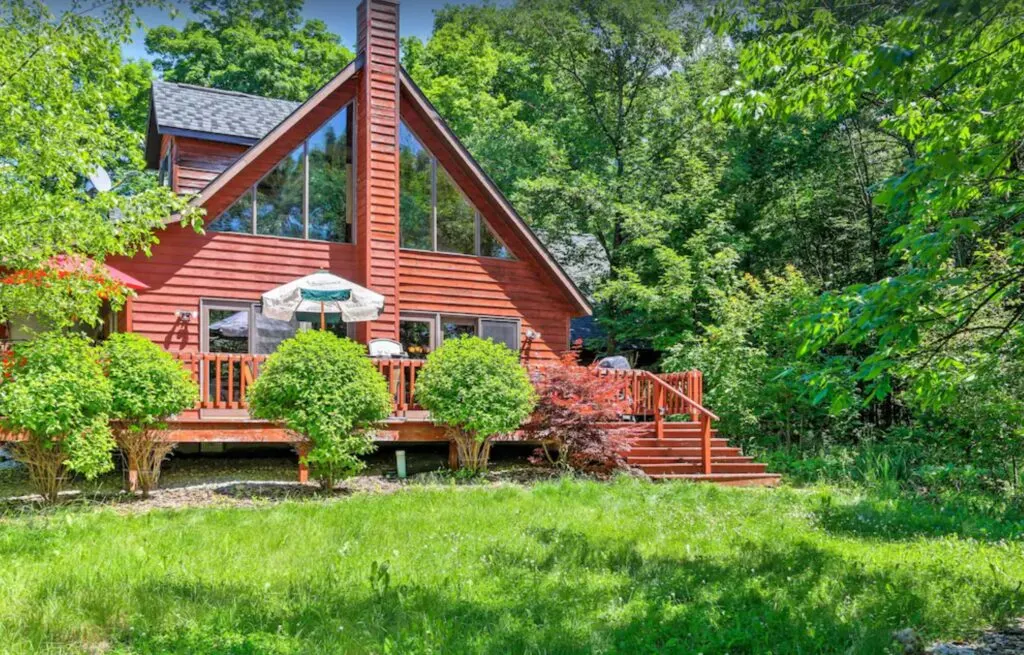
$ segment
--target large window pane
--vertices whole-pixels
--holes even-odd
[[[208,310],[206,323],[208,327],[208,352],[215,353],[249,353],[250,313],[248,309],[212,309]]]
[[[442,168],[438,167],[436,173],[437,213],[437,249],[441,251],[465,254],[475,254],[475,211],[449,176]]]
[[[208,225],[207,229],[212,231],[250,233],[252,232],[252,192],[250,188],[230,207]]]
[[[495,342],[504,344],[513,351],[519,350],[519,342],[518,323],[514,321],[486,319],[481,319],[480,323],[481,337],[485,339],[491,339]]]
[[[480,221],[480,255],[490,257],[506,259],[512,259],[512,255],[509,251],[490,229],[485,220],[481,216]]]
[[[277,320],[264,316],[258,306],[254,312],[255,334],[253,340],[253,352],[257,354],[273,354],[284,340],[294,337],[298,330],[298,323],[294,318],[290,321]]]
[[[419,359],[425,358],[432,349],[432,336],[434,321],[427,319],[401,319],[399,325],[399,341],[410,358]]]
[[[303,149],[301,145],[281,162],[257,184],[256,191],[257,234],[299,238],[303,237],[303,196],[304,190]]]
[[[427,250],[432,249],[431,228],[431,214],[432,204],[431,181],[432,157],[403,123],[400,128],[400,231],[401,247]]]
[[[461,336],[476,336],[477,332],[476,328],[477,324],[476,319],[461,317],[442,317],[441,326],[442,339],[450,339],[457,338]]]
[[[309,193],[309,222],[308,235],[310,239],[345,242],[351,242],[351,218],[349,211],[348,195],[351,166],[350,111],[346,108],[339,112],[308,139]]]

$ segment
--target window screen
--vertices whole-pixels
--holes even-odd
[[[480,319],[480,336],[485,339],[490,339],[497,343],[501,343],[505,345],[510,349],[517,352],[519,348],[519,327],[516,321],[486,319]]]

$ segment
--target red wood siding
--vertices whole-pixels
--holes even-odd
[[[173,188],[180,193],[198,193],[211,181],[233,163],[247,150],[247,146],[183,137],[172,137],[175,150],[173,158],[174,165]]]
[[[365,61],[356,116],[357,134],[357,224],[361,278],[368,287],[383,295],[386,300],[385,309],[380,318],[360,330],[363,338],[397,338],[398,328],[397,293],[398,279],[398,158],[397,154],[399,86],[398,69],[398,3],[381,0],[365,0],[357,11],[357,46]]]
[[[181,323],[176,318],[176,310],[198,311],[200,299],[232,299],[258,301],[264,291],[322,268],[350,279],[358,272],[354,245],[212,232],[201,235],[175,224],[160,234],[160,243],[154,247],[152,258],[140,255],[130,259],[120,258],[110,260],[112,265],[148,285],[150,289],[139,293],[132,306],[133,330],[171,351],[199,351],[199,313],[190,323]]]
[[[568,349],[569,322],[572,310],[567,303],[551,290],[549,280],[538,274],[535,267],[524,261],[512,261],[437,253],[402,250],[400,272],[400,308],[404,312],[454,313],[522,319],[521,344],[527,328],[542,334],[531,346],[528,353],[530,361],[554,358]]]

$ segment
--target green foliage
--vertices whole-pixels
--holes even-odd
[[[111,419],[128,422],[140,427],[152,426],[177,413],[193,407],[198,400],[198,388],[187,369],[167,352],[145,337],[131,333],[112,334],[101,346],[102,362],[111,385],[112,402],[110,412]]]
[[[503,345],[475,337],[464,336],[457,339],[445,340],[441,347],[429,354],[417,382],[416,393],[419,401],[431,414],[433,420],[456,429],[481,443],[495,436],[512,433],[530,416],[536,401],[536,395],[525,369],[521,366],[515,353]]]
[[[367,356],[365,346],[325,331],[303,331],[282,343],[263,365],[260,375],[249,389],[247,398],[253,418],[282,421],[287,428],[307,438],[313,445],[306,458],[317,466],[316,470],[328,487],[333,486],[334,480],[360,471],[366,465],[357,457],[373,451],[374,445],[370,431],[373,425],[387,418],[392,411],[392,401],[387,382]]]
[[[111,387],[98,360],[98,353],[83,336],[47,332],[30,341],[16,344],[4,368],[4,380],[0,387],[0,423],[6,431],[24,435],[28,441],[42,450],[60,454],[60,463],[90,479],[112,468],[111,452],[114,446],[107,419],[111,408]]]
[[[317,18],[303,21],[301,13],[304,0],[192,0],[190,7],[198,19],[190,19],[180,30],[166,24],[148,30],[145,41],[148,53],[155,55],[154,65],[167,81],[181,82],[290,100],[303,101],[340,71],[353,57],[353,53],[341,44],[338,36],[328,31],[325,23]]]
[[[100,262],[109,255],[126,255],[148,250],[165,218],[181,210],[184,222],[199,220],[195,211],[185,211],[187,200],[156,184],[152,175],[144,175],[137,116],[132,114],[145,67],[123,62],[118,47],[130,34],[134,0],[119,0],[104,4],[102,13],[84,12],[77,5],[56,17],[43,4],[25,0],[0,1],[0,131],[0,258],[6,270],[51,271],[38,279],[0,284],[0,321],[31,313],[46,326],[61,327],[76,322],[97,323],[103,296],[119,305],[125,291],[113,286],[102,274],[55,275],[51,270],[55,255],[83,255]],[[115,186],[111,191],[93,194],[86,192],[86,178],[100,165],[110,172]]]
[[[762,281],[747,275],[743,284],[715,302],[717,310],[699,334],[670,348],[662,362],[664,370],[700,369],[703,373],[708,406],[722,408],[721,430],[730,437],[743,439],[754,445],[795,444],[812,447],[830,443],[850,432],[858,417],[851,409],[833,415],[815,404],[804,379],[822,366],[822,361],[798,360],[799,336],[786,327],[816,298],[814,289],[796,269],[789,267],[779,275],[767,274]]]
[[[887,232],[892,241],[890,256],[897,264],[893,272],[824,296],[819,309],[802,321],[806,353],[836,346],[865,349],[853,377],[866,386],[868,399],[881,399],[905,385],[916,403],[936,408],[948,405],[979,370],[977,352],[1009,356],[1022,341],[1020,297],[1024,291],[1024,242],[1021,238],[1024,180],[1020,174],[1019,135],[1024,124],[1024,91],[1018,82],[1024,75],[1024,38],[1020,33],[1021,2],[840,2],[827,7],[798,0],[784,3],[752,3],[733,16],[722,11],[716,24],[721,30],[754,28],[740,55],[740,79],[715,104],[719,115],[747,124],[813,116],[842,121],[852,117],[901,145],[902,164],[872,189],[874,204],[900,220]],[[834,378],[827,369],[812,382],[845,405],[853,400],[830,383]]]
[[[891,653],[893,630],[911,625],[927,642],[969,637],[972,631],[1019,617],[1024,608],[1023,514],[979,511],[960,504],[938,505],[905,497],[878,497],[831,488],[763,493],[689,484],[653,484],[625,478],[611,484],[564,480],[527,488],[427,488],[382,495],[356,494],[342,503],[285,503],[242,508],[181,509],[128,517],[120,512],[63,510],[50,520],[21,512],[4,517],[0,579],[6,580],[0,619],[5,648],[16,653],[96,650],[153,653],[657,653]],[[46,600],[46,620],[39,618],[41,598]]]
[[[106,374],[111,383],[112,402],[110,418],[118,421],[113,434],[128,469],[128,491],[134,491],[137,485],[146,496],[159,480],[161,463],[175,445],[163,440],[161,432],[165,419],[195,405],[199,397],[198,388],[187,369],[167,352],[145,337],[130,333],[112,334],[102,345],[101,354]]]

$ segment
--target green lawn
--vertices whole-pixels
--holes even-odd
[[[974,516],[914,501],[874,501],[840,491],[746,490],[621,480],[609,485],[567,481],[525,488],[423,487],[388,495],[359,495],[331,502],[286,503],[251,509],[193,509],[122,515],[110,509],[77,509],[41,514],[10,513],[0,520],[0,652],[222,653],[590,653],[748,653],[887,652],[892,630],[911,626],[930,638],[958,636],[1024,612],[1024,524]]]

